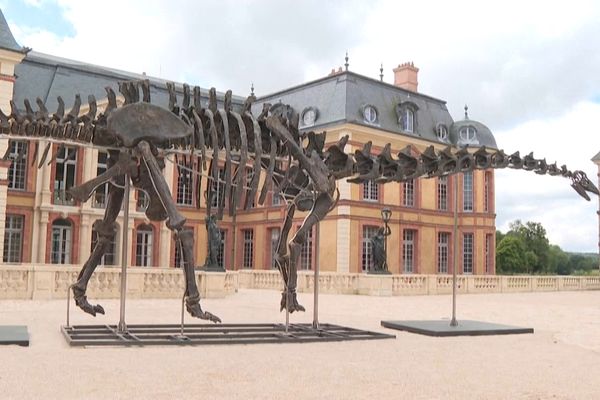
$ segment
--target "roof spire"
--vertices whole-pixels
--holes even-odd
[[[251,94],[249,95],[253,96],[255,95],[254,92],[254,86],[252,81],[251,86]]]
[[[384,82],[383,81],[383,66],[381,62],[380,71],[380,81]]]
[[[30,49],[20,46],[16,41],[11,31],[1,10],[0,11],[0,49],[4,49],[21,53],[27,53]]]
[[[465,120],[469,119],[468,114],[468,107],[465,103],[464,109],[465,113],[464,112]]]
[[[348,71],[349,65],[348,60],[349,62],[348,51],[346,51],[345,60],[345,70]]]

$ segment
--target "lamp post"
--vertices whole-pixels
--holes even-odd
[[[383,266],[383,270],[385,271],[389,271],[388,265],[387,262],[387,240],[389,229],[388,224],[391,218],[392,212],[390,208],[386,207],[384,207],[381,211],[381,213],[382,219],[385,225],[384,244],[384,249],[385,257]]]

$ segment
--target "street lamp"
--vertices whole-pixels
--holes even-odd
[[[387,261],[387,238],[389,234],[389,229],[388,224],[391,218],[392,212],[390,208],[388,207],[384,207],[381,211],[381,213],[382,219],[385,225],[384,242],[384,250],[385,258],[383,268],[384,271],[389,271]]]

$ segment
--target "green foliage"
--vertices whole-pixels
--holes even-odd
[[[498,273],[504,274],[525,273],[526,272],[526,252],[524,242],[519,236],[513,235],[505,235],[496,248],[496,268]]]
[[[598,272],[599,264],[599,258],[597,254],[588,254],[566,253],[558,246],[549,244],[544,227],[539,223],[530,221],[523,224],[519,219],[509,224],[510,230],[505,234],[497,230],[496,237],[496,269],[499,274],[557,274],[561,275],[580,274],[592,274]]]

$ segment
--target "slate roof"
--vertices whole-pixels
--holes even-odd
[[[126,80],[149,79],[151,88],[151,103],[167,107],[168,103],[168,93],[166,87],[167,80],[86,63],[54,56],[34,51],[30,51],[21,63],[15,66],[16,79],[14,87],[14,100],[18,107],[23,107],[23,101],[27,98],[35,105],[34,101],[38,96],[45,102],[49,111],[54,112],[58,106],[57,97],[61,95],[68,110],[72,104],[76,94],[80,94],[83,102],[87,102],[88,95],[93,94],[98,101],[107,97],[104,87],[109,86],[118,94],[118,82]],[[181,104],[183,83],[175,83],[178,91],[178,103]],[[233,96],[234,105],[241,106],[245,99],[241,97]],[[208,89],[200,89],[205,103],[208,98]],[[217,93],[218,100],[222,101],[223,93]]]
[[[449,135],[449,139],[443,140],[439,139],[437,133],[437,124],[444,124],[451,133],[454,122],[446,106],[446,102],[424,94],[412,92],[396,86],[348,71],[339,73],[268,95],[259,98],[253,107],[253,114],[258,114],[262,108],[262,104],[267,102],[273,104],[280,102],[291,106],[300,114],[310,106],[319,111],[313,126],[303,126],[302,117],[300,126],[302,130],[324,129],[328,126],[343,123],[351,123],[381,129],[395,134],[418,138],[437,143],[456,144],[456,136]],[[407,103],[416,106],[416,130],[413,134],[401,130],[396,109],[398,105]],[[469,121],[477,125],[478,133],[476,145],[484,145],[491,148],[497,148],[495,140],[489,129],[479,122]],[[377,120],[371,124],[365,121],[363,110],[366,105],[372,105],[377,111]]]
[[[593,162],[600,162],[600,152],[598,152],[592,159]]]
[[[27,49],[22,47],[17,43],[12,34],[4,16],[0,9],[0,48],[3,49],[19,52],[23,53],[27,51]]]

